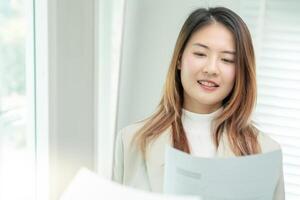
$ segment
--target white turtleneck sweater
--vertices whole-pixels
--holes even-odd
[[[216,153],[216,150],[213,142],[211,124],[212,120],[222,112],[223,108],[224,107],[220,107],[220,108],[213,112],[212,113],[204,114],[195,113],[182,108],[182,118],[181,118],[184,130],[185,130],[189,144],[191,155],[201,157],[215,157]]]

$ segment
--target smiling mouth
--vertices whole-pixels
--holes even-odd
[[[219,85],[209,82],[205,81],[197,81],[199,84],[206,87],[215,88],[219,87]]]

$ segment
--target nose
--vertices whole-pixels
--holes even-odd
[[[202,71],[204,71],[202,72],[208,75],[214,76],[219,74],[218,65],[217,67],[218,63],[217,63],[218,61],[216,57],[213,57],[209,58],[205,66],[204,66]]]

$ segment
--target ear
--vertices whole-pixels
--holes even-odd
[[[177,61],[177,62],[176,66],[178,70],[181,70],[181,55]]]
[[[179,63],[178,61],[176,66],[178,70],[181,70],[181,66],[180,61]]]

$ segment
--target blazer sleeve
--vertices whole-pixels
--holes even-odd
[[[119,131],[116,138],[115,147],[114,157],[113,174],[112,179],[117,182],[121,184],[123,183],[124,164],[124,149],[122,135],[122,131],[123,130]]]
[[[261,143],[261,147],[263,148],[263,152],[268,152],[276,150],[281,150],[282,153],[282,149],[279,143],[272,139],[268,134],[262,133],[260,134],[259,135],[259,140]],[[280,173],[278,181],[274,192],[273,199],[274,200],[285,200],[285,192],[283,168],[281,164],[281,166]]]

